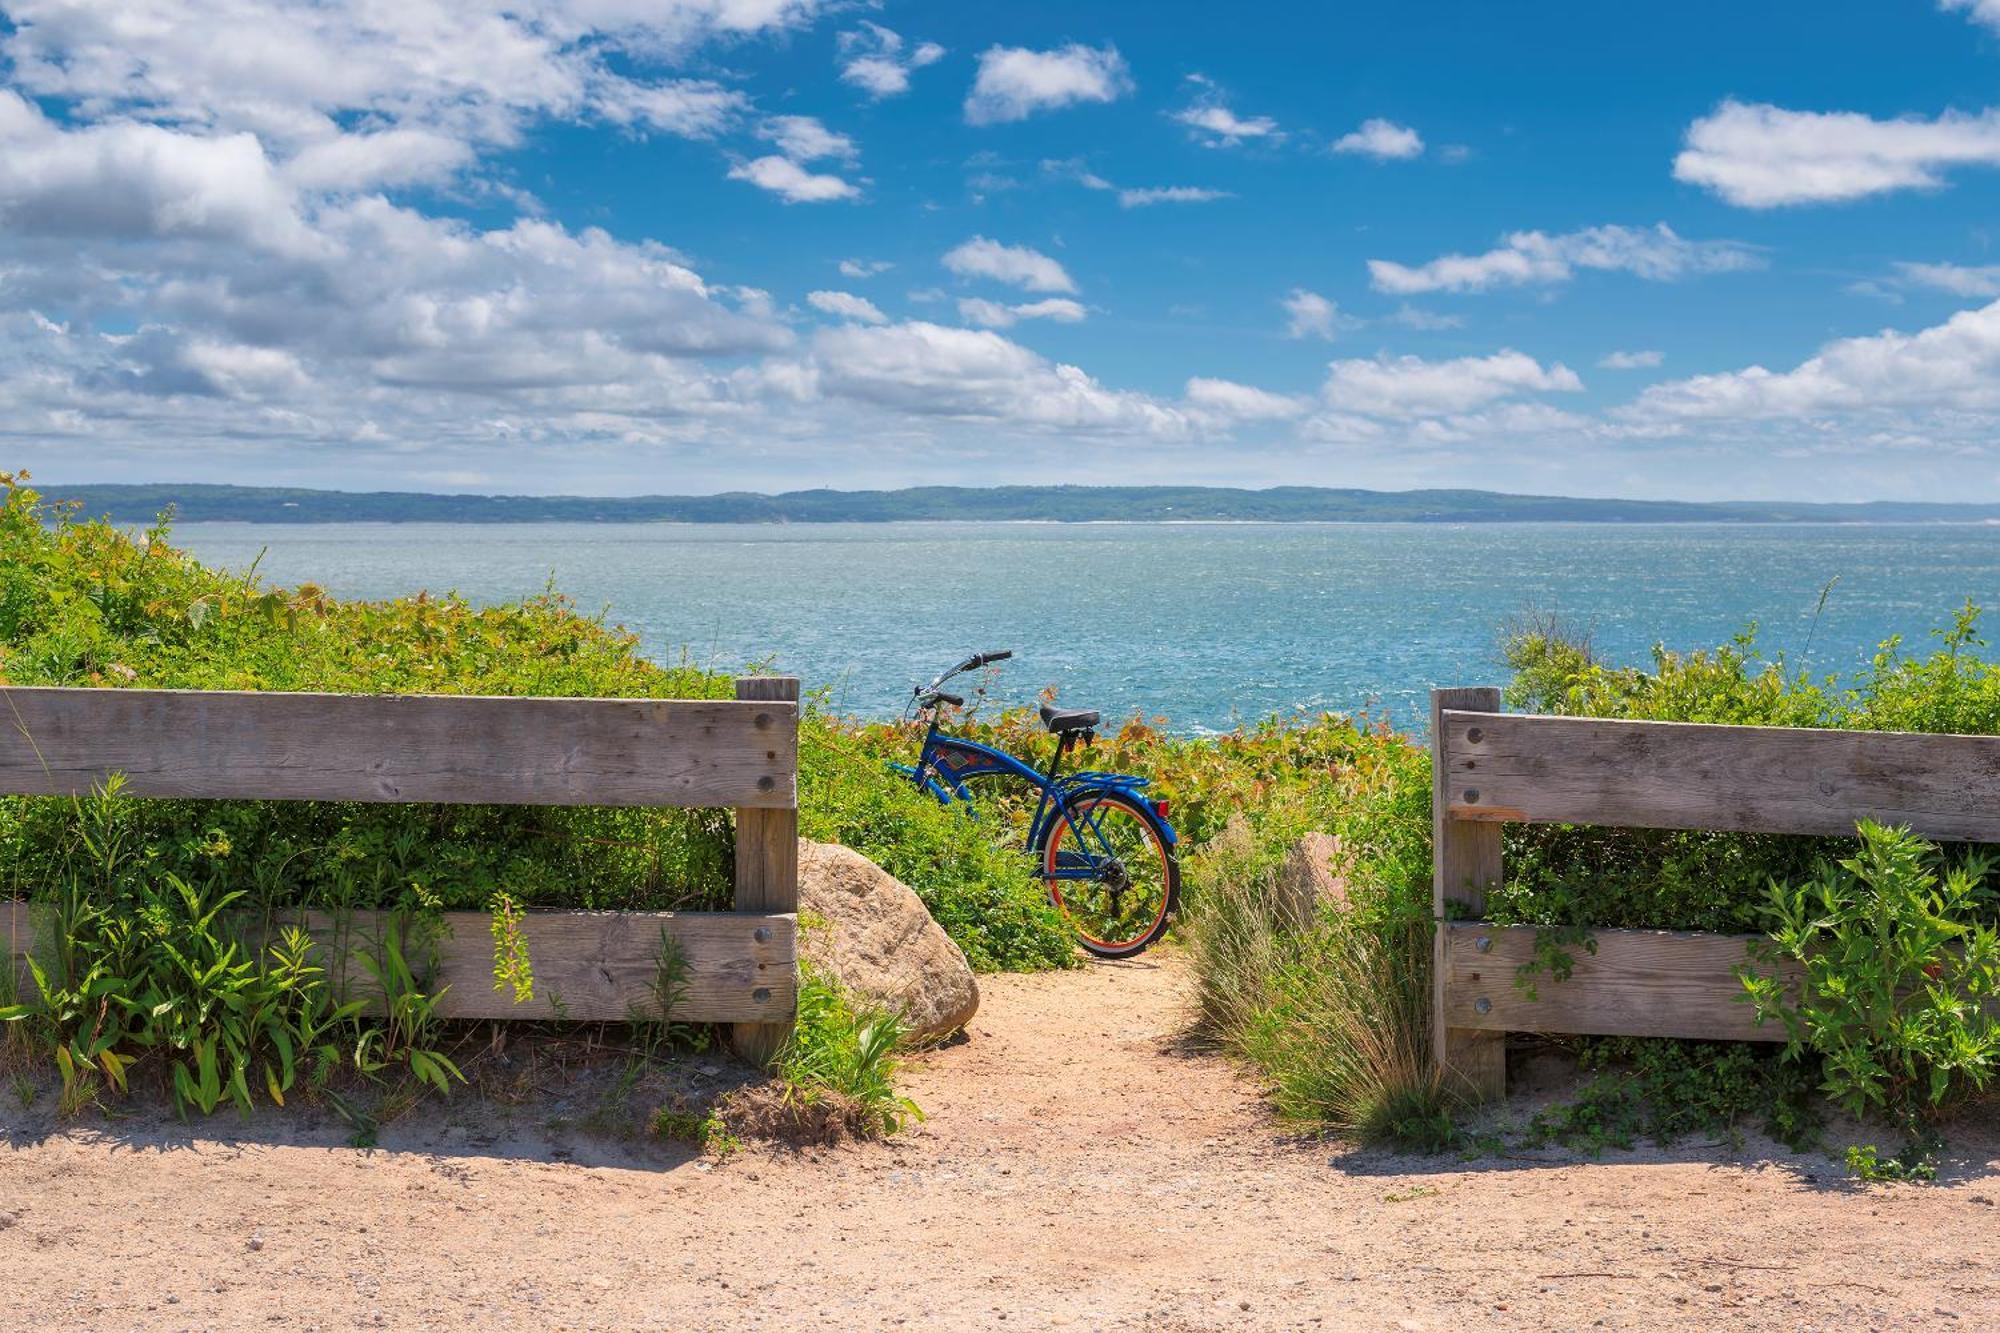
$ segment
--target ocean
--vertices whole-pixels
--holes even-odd
[[[1602,661],[1642,664],[1656,642],[1681,650],[1718,644],[1756,624],[1759,648],[1822,671],[1854,672],[1892,634],[1918,647],[1968,599],[1988,605],[2000,594],[2000,525],[1116,524],[924,523],[805,525],[366,524],[270,525],[185,523],[173,538],[205,559],[286,585],[310,580],[345,598],[455,591],[477,602],[523,598],[550,585],[635,631],[651,655],[733,670],[755,663],[799,675],[841,711],[872,718],[899,714],[913,685],[970,650],[1010,648],[1016,655],[989,684],[993,704],[1028,704],[1051,688],[1066,705],[1163,718],[1178,731],[1215,731],[1277,713],[1366,710],[1421,730],[1431,686],[1502,683],[1499,645],[1506,628],[1528,614],[1552,613],[1590,637]]]

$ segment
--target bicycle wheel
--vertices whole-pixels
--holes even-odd
[[[1084,793],[1051,823],[1042,851],[1043,873],[1054,905],[1067,917],[1085,950],[1098,957],[1123,958],[1138,954],[1162,936],[1178,903],[1179,868],[1173,851],[1160,831],[1155,814],[1134,797],[1118,790]]]

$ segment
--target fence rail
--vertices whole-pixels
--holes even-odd
[[[1502,825],[1517,822],[1847,836],[1861,818],[1904,825],[1929,838],[2000,842],[2000,738],[1504,715],[1498,689],[1479,687],[1433,691],[1435,985],[1433,1027],[1436,1059],[1468,1092],[1487,1097],[1505,1094],[1505,1033],[1512,1031],[1776,1041],[1785,1035],[1777,1025],[1758,1025],[1738,973],[1747,964],[1772,972],[1745,952],[1752,935],[1593,929],[1594,952],[1569,947],[1573,971],[1565,981],[1536,968],[1528,988],[1515,980],[1535,961],[1537,932],[1533,927],[1499,927],[1483,921],[1485,894],[1503,881]],[[1777,967],[1778,975],[1796,980],[1796,968]]]
[[[641,1017],[731,1023],[738,1052],[756,1063],[768,1060],[790,1031],[796,1010],[798,680],[786,676],[738,679],[734,701],[575,699],[0,687],[0,795],[83,795],[118,773],[129,796],[477,804],[735,807],[737,826],[734,913],[528,912],[521,925],[535,979],[535,999],[520,1003],[494,986],[490,918],[480,913],[447,913],[433,942],[431,988],[446,987],[439,1012],[448,1018],[623,1020]],[[367,998],[362,952],[376,946],[387,924],[383,913],[291,914],[318,941],[335,984]],[[0,903],[0,962],[23,972],[26,953],[47,945],[48,915],[32,905]],[[246,923],[246,937],[260,937],[265,923]],[[662,1015],[663,983],[675,1002]]]

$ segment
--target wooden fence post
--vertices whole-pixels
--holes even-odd
[[[1434,921],[1433,1045],[1438,1065],[1463,1094],[1479,1099],[1498,1098],[1506,1094],[1505,1033],[1448,1027],[1445,1022],[1450,971],[1447,958],[1447,904],[1461,903],[1473,918],[1483,917],[1486,890],[1499,884],[1503,876],[1501,824],[1454,819],[1449,814],[1447,759],[1442,714],[1446,709],[1498,713],[1502,708],[1500,691],[1495,687],[1435,688],[1432,693],[1431,726],[1434,817]]]
[[[737,808],[734,882],[736,910],[794,914],[798,909],[798,812],[795,804],[785,809]],[[732,1045],[741,1058],[759,1067],[769,1064],[793,1029],[792,1019],[777,1023],[738,1022],[732,1026]],[[800,683],[797,677],[741,677],[734,682],[738,700],[799,703]]]

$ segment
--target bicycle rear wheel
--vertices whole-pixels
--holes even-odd
[[[1172,848],[1160,830],[1156,815],[1137,798],[1121,791],[1109,790],[1082,794],[1051,823],[1042,850],[1043,875],[1053,902],[1069,921],[1084,949],[1097,957],[1122,958],[1138,954],[1162,937],[1178,904],[1179,868]]]

